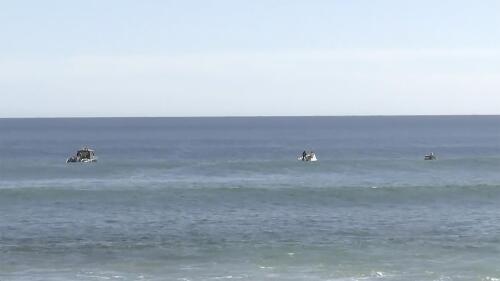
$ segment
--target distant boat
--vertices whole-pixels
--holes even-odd
[[[424,156],[424,160],[437,160],[437,157],[434,155],[435,154],[431,152],[430,154]]]
[[[83,148],[77,151],[76,155],[72,156],[71,157],[67,159],[66,163],[90,163],[95,162],[97,161],[97,157],[95,155],[95,151],[86,147]]]
[[[318,161],[314,152],[310,151],[312,152],[304,152],[303,155],[299,156],[297,160],[309,162],[314,162]]]

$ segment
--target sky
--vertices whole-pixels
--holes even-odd
[[[0,0],[0,117],[100,117],[143,116],[273,116],[346,115],[411,115],[500,114],[500,0],[467,1],[461,0],[420,1],[384,0],[174,0],[96,0],[76,1]]]

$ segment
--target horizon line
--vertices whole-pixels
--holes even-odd
[[[229,115],[224,115],[216,116],[218,115],[196,116],[197,115],[189,116],[38,116],[4,117],[0,117],[0,120],[11,119],[114,119],[141,118],[145,119],[152,118],[150,119],[161,118],[180,118],[178,119],[189,118],[288,118],[292,117],[305,118],[332,117],[461,117],[489,117],[500,116],[500,114],[406,114],[402,115],[398,114],[393,115],[389,114],[353,114],[351,115],[243,115],[239,116]]]

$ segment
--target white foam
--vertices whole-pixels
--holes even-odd
[[[242,279],[248,276],[235,276],[229,275],[227,276],[213,277],[209,279],[215,280],[228,279]]]

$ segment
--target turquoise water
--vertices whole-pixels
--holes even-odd
[[[500,117],[445,117],[169,118],[77,119],[0,119],[0,280],[341,280],[498,280],[500,276],[500,169]],[[95,148],[99,161],[94,164],[66,164],[64,160],[85,144]],[[305,149],[315,151],[319,159],[317,163],[304,163],[295,159]],[[423,155],[433,150],[439,161],[423,161]]]

